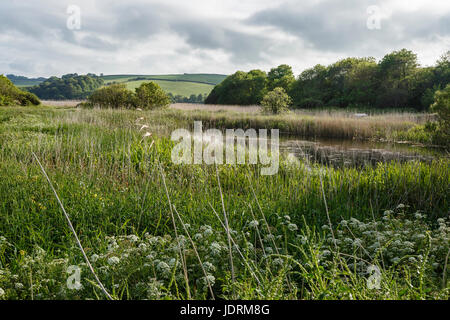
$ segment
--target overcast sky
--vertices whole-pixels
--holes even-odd
[[[0,0],[0,73],[11,73],[29,76],[59,76],[66,73],[143,74],[190,73],[220,73],[229,74],[239,70],[247,71],[254,68],[266,70],[283,63],[291,64],[296,74],[317,63],[327,64],[348,56],[372,56],[380,60],[386,53],[405,47],[416,52],[422,65],[431,65],[446,51],[450,49],[450,0],[321,0],[294,1],[254,0],[146,0],[115,1],[111,0]],[[80,30],[67,28],[68,18],[71,26],[76,26],[76,14],[67,14],[69,5],[77,5],[81,11]]]

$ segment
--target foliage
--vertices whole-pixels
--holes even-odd
[[[54,100],[77,99],[85,99],[94,92],[93,91],[99,88],[103,85],[103,79],[93,74],[84,75],[72,74],[62,75],[61,79],[57,77],[52,77],[48,79],[36,86],[29,88],[29,91],[35,94],[41,99]]]
[[[292,85],[295,81],[295,78],[292,69],[289,65],[283,64],[279,66],[270,70],[268,74],[268,85],[267,90],[271,91],[278,87],[283,88],[286,92],[289,91]]]
[[[263,72],[258,70],[259,78],[255,79],[248,73],[240,71],[228,77],[220,84],[216,86],[206,100],[207,104],[237,104],[244,105],[260,103],[263,96],[269,91],[282,86],[293,100],[293,106],[299,108],[310,108],[323,106],[345,108],[366,108],[379,109],[394,108],[399,109],[413,108],[420,111],[428,110],[433,100],[434,93],[438,90],[444,88],[450,81],[450,51],[443,55],[433,67],[420,67],[417,60],[417,55],[411,51],[403,49],[387,54],[378,63],[373,57],[357,58],[346,58],[327,66],[318,64],[311,68],[304,70],[295,81],[290,65],[284,65],[271,69],[266,78]],[[248,82],[260,84],[251,86]]]
[[[126,89],[126,86],[123,84],[111,84],[111,85],[98,89],[92,93],[89,97],[88,101],[92,106],[102,108],[111,108],[115,109],[122,108],[135,108],[135,100],[132,92]]]
[[[17,88],[9,79],[2,75],[0,75],[0,106],[15,105],[20,105],[24,106],[31,105],[39,105],[40,101],[33,93],[25,92]]]
[[[431,107],[432,111],[436,112],[438,115],[438,125],[435,131],[435,138],[436,142],[445,143],[443,144],[450,145],[450,83],[442,90],[436,92],[435,97],[435,102]]]
[[[136,88],[135,93],[136,106],[145,109],[150,109],[163,107],[167,107],[171,102],[169,97],[159,86],[159,85],[153,82],[148,82],[147,83],[143,83],[140,87]]]
[[[197,95],[193,94],[188,97],[187,97],[180,95],[175,95],[175,96],[171,93],[169,91],[168,95],[172,102],[173,103],[187,103],[200,104],[204,103],[206,98],[207,98],[208,94],[199,94]]]
[[[266,73],[260,70],[252,70],[247,73],[242,71],[238,71],[234,74],[228,77],[222,82],[214,88],[205,101],[206,104],[220,104],[243,105],[255,105],[259,104],[267,91],[268,78]]]
[[[264,112],[268,113],[277,114],[283,113],[287,111],[292,102],[292,100],[287,94],[283,88],[278,87],[266,94],[261,102],[262,107]]]

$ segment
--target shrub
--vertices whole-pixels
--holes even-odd
[[[284,89],[279,86],[272,91],[266,94],[261,102],[264,112],[269,113],[277,114],[282,113],[287,111],[289,107],[292,103],[292,99],[288,96]]]
[[[4,105],[20,105],[24,106],[31,105],[39,105],[40,103],[38,97],[31,93],[23,91],[17,88],[9,79],[2,75],[0,75],[0,106]]]
[[[97,90],[90,96],[88,100],[92,105],[93,107],[118,109],[119,108],[134,108],[135,106],[134,96],[132,92],[126,89],[126,86],[123,84],[111,84],[111,85],[101,88]]]
[[[159,85],[153,82],[147,82],[149,83],[144,83],[139,86],[136,90],[135,96],[136,106],[140,107],[144,109],[151,109],[156,108],[165,107],[169,106],[171,100],[167,94],[163,91]]]
[[[437,113],[438,117],[438,125],[435,132],[435,141],[440,144],[448,145],[450,140],[450,83],[444,89],[436,92],[435,97],[435,101],[431,108],[432,111]]]

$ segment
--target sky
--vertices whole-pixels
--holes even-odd
[[[291,65],[296,75],[305,69],[320,63],[326,65],[346,57],[361,57],[370,56],[380,60],[387,53],[404,48],[414,51],[418,55],[419,63],[424,66],[433,65],[438,58],[450,48],[450,0],[307,0],[303,1],[243,0],[177,0],[129,0],[125,1],[105,0],[1,0],[0,5],[0,74],[12,74],[34,77],[60,76],[67,73],[142,74],[208,73],[231,74],[238,70],[248,71],[255,68],[267,71],[271,68],[283,63]]]

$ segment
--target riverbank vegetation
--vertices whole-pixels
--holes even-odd
[[[173,144],[168,137],[173,128],[188,127],[196,116],[213,117],[203,112],[185,112],[177,110],[152,110],[146,111],[105,109],[1,107],[0,116],[0,299],[104,299],[71,234],[57,201],[32,153],[36,154],[58,193],[98,277],[113,298],[120,299],[438,299],[449,299],[449,199],[450,175],[448,158],[438,158],[429,163],[411,161],[403,164],[395,162],[380,163],[376,166],[336,168],[282,156],[278,175],[261,177],[259,165],[177,166],[170,161]],[[69,265],[81,267],[81,285],[69,290],[67,285]],[[263,118],[278,122],[281,115]],[[214,125],[222,123],[218,113]],[[418,115],[397,115],[413,119]],[[226,227],[224,213],[228,219],[229,231]],[[347,121],[363,121],[349,117]],[[236,127],[243,123],[233,120]]]

